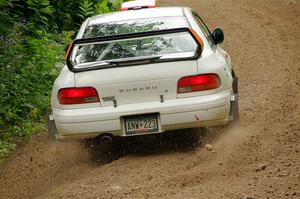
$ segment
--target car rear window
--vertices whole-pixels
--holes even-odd
[[[198,44],[193,37],[189,32],[180,32],[178,33],[173,33],[160,35],[156,35],[127,39],[122,39],[110,41],[105,41],[87,44],[78,44],[74,46],[74,50],[72,62],[80,68],[79,64],[94,63],[115,60],[119,60],[131,58],[148,57],[170,55],[172,55],[178,58],[189,53],[194,56],[198,48]]]
[[[83,35],[83,39],[89,38],[107,36],[126,34],[135,33],[146,32],[160,30],[180,28],[189,26],[185,18],[181,17],[170,17],[168,18],[163,18],[165,19],[160,18],[142,19],[138,20],[124,21],[109,23],[104,23],[94,24],[87,27]]]

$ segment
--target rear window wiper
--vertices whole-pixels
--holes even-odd
[[[89,63],[81,64],[78,67],[77,65],[77,69],[86,68],[86,67],[91,68],[100,68],[102,69],[115,67],[119,67],[131,65],[136,65],[153,63],[158,62],[162,56],[153,56],[153,57],[127,58],[126,59],[114,60],[101,61]]]

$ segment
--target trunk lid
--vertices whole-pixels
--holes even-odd
[[[197,74],[197,60],[190,60],[188,61],[166,62],[141,65],[94,70],[83,72],[75,73],[75,79],[76,87],[80,87],[91,86],[97,89],[100,99],[102,107],[114,106],[114,99],[118,105],[131,104],[155,101],[160,102],[162,94],[164,100],[176,99],[177,93],[177,84],[179,79],[184,76]]]

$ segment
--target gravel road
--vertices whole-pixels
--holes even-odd
[[[193,198],[255,198],[259,199],[270,198],[300,198],[300,0],[161,0],[161,6],[179,5],[192,7],[202,16],[211,29],[221,27],[225,33],[225,43],[221,45],[231,56],[236,72],[240,79],[240,122],[237,126],[203,129],[197,134],[191,134],[184,138],[180,133],[173,137],[172,132],[159,136],[151,136],[143,139],[135,138],[120,141],[110,154],[101,154],[96,144],[75,142],[59,143],[50,143],[45,132],[35,136],[27,143],[20,146],[0,167],[0,199],[39,198],[43,199],[80,198]]]

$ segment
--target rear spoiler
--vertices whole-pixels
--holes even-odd
[[[199,49],[199,57],[201,53],[203,48],[203,42],[199,35],[192,29],[188,28],[175,28],[177,29],[173,29],[159,30],[146,32],[136,33],[125,34],[117,35],[105,36],[90,38],[81,39],[77,39],[72,42],[68,48],[66,56],[66,64],[70,71],[75,72],[81,72],[89,70],[93,70],[90,68],[79,68],[81,69],[74,68],[73,64],[71,60],[71,57],[74,46],[80,44],[89,44],[106,41],[114,41],[126,39],[138,38],[142,37],[151,36],[161,35],[174,33],[189,32],[198,44],[200,48]]]

